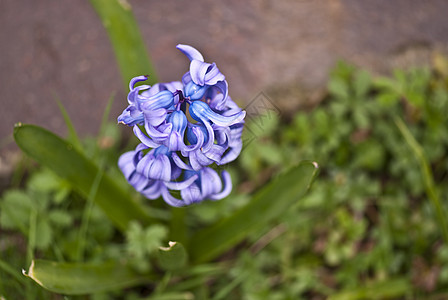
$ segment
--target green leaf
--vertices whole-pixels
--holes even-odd
[[[6,191],[0,204],[0,226],[6,229],[18,229],[22,231],[22,233],[26,233],[28,225],[31,212],[34,208],[32,200],[29,195],[22,191],[16,190]]]
[[[143,41],[139,28],[133,15],[131,7],[128,1],[112,0],[90,0],[90,2],[98,14],[103,24],[106,29],[113,47],[120,69],[125,87],[127,88],[129,82],[133,77],[148,74],[150,74],[149,84],[153,84],[157,82],[156,74],[150,60]]]
[[[368,92],[371,84],[371,80],[370,76],[368,72],[363,70],[364,71],[357,71],[355,75],[353,84],[354,90],[356,96],[359,97],[365,96]]]
[[[447,214],[444,207],[442,203],[434,182],[434,177],[429,163],[422,147],[416,140],[404,122],[399,117],[395,117],[395,122],[400,131],[407,143],[411,149],[415,157],[418,161],[420,165],[420,170],[423,177],[427,196],[430,200],[436,215],[438,226],[444,239],[446,244],[448,244],[448,229]]]
[[[167,235],[167,229],[163,225],[157,224],[152,225],[146,228],[142,228],[140,224],[135,222],[131,222],[129,228],[126,233],[127,245],[127,250],[130,255],[139,259],[145,259],[145,255],[150,254],[157,250],[162,241]]]
[[[349,96],[349,88],[346,82],[342,79],[338,77],[333,77],[335,78],[331,78],[328,85],[328,89],[331,94],[336,97],[342,99],[347,99]]]
[[[253,196],[250,202],[232,215],[222,220],[210,227],[196,233],[190,240],[189,254],[194,262],[204,262],[215,258],[241,241],[251,233],[265,227],[267,223],[272,221],[284,213],[306,192],[317,173],[317,163],[307,161],[301,163],[287,172],[279,176]]]
[[[92,185],[100,169],[95,164],[80,153],[69,143],[52,133],[38,126],[18,124],[14,130],[14,136],[17,144],[25,153],[60,176],[65,179],[77,190],[84,196],[88,197]],[[137,220],[145,224],[149,224],[152,220],[144,211],[140,205],[132,200],[129,194],[118,186],[107,174],[103,174],[95,196],[93,200],[105,213],[114,224],[121,230],[126,230],[128,223],[132,220]]]
[[[122,289],[138,285],[149,281],[149,278],[134,273],[127,265],[114,262],[95,264],[65,263],[60,263],[42,260],[34,260],[31,264],[28,273],[22,272],[27,276],[46,289],[53,292],[70,295],[79,295]]]
[[[73,219],[72,215],[68,212],[64,210],[52,209],[49,213],[49,219],[53,225],[61,227],[67,227],[71,225],[73,221]]]
[[[407,293],[412,291],[412,287],[410,283],[407,279],[389,279],[391,280],[378,282],[367,286],[353,288],[347,291],[343,291],[339,293],[333,295],[328,298],[330,300],[347,300],[370,299],[386,299],[398,297],[401,297]]]
[[[183,245],[177,242],[169,242],[169,247],[159,247],[158,255],[159,265],[165,270],[170,271],[179,269],[185,266],[187,262],[187,253]]]
[[[53,230],[49,223],[47,219],[40,216],[41,217],[37,220],[36,229],[36,248],[43,250],[47,249],[47,247],[51,244],[53,237]]]

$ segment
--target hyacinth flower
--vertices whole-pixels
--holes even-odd
[[[188,45],[178,45],[177,48],[190,59],[190,70],[184,74],[181,82],[159,83],[152,86],[136,84],[147,80],[148,76],[139,76],[132,79],[129,86],[128,106],[118,118],[118,122],[133,127],[134,134],[141,142],[134,151],[127,152],[120,157],[118,164],[129,183],[139,192],[148,199],[162,198],[171,206],[182,206],[200,202],[206,199],[218,200],[227,196],[232,188],[230,175],[224,170],[220,175],[210,167],[225,164],[236,159],[242,148],[241,134],[246,113],[237,106],[228,95],[228,85],[215,63],[206,63],[200,52]]]
[[[166,109],[174,106],[177,102],[176,91],[182,88],[182,83],[180,82],[163,83],[163,84],[158,83],[152,86],[147,85],[135,86],[138,82],[146,81],[149,76],[139,76],[132,79],[129,85],[130,91],[128,95],[128,101],[129,105],[118,118],[118,122],[129,126],[140,125],[144,124],[145,119],[150,121],[154,125],[160,124],[166,116]]]
[[[139,144],[134,151],[126,152],[119,158],[118,165],[128,182],[139,192],[148,199],[156,199],[162,196],[167,203],[172,206],[182,206],[186,204],[180,200],[176,199],[170,194],[169,190],[175,190],[179,191],[188,187],[196,180],[198,176],[191,176],[182,182],[176,181],[182,173],[182,169],[177,166],[174,159],[170,155],[166,148],[160,147],[162,150],[156,151],[160,148],[153,149],[145,155],[143,151],[149,148],[143,144]]]

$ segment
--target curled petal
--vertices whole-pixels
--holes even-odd
[[[170,150],[171,151],[177,151],[182,150],[186,148],[186,146],[183,141],[183,136],[178,132],[173,131],[169,136],[167,146]]]
[[[136,87],[129,92],[127,97],[129,105],[136,105],[137,108],[140,109],[140,103],[144,102],[148,100],[143,94],[145,91],[146,90],[150,89],[150,86],[148,85],[142,85],[137,87]],[[143,90],[142,94],[139,93]]]
[[[137,172],[134,172],[130,177],[128,180],[129,184],[134,187],[136,191],[140,192],[144,190],[147,187],[148,183],[148,179],[144,176],[141,174]]]
[[[225,110],[227,102],[230,97],[228,97],[228,84],[226,80],[223,80],[218,82],[210,89],[208,90],[210,91],[206,96],[206,98],[210,98],[209,103],[210,107],[215,110],[221,111]],[[241,109],[238,110],[241,111]]]
[[[202,61],[196,60],[192,60],[190,64],[190,73],[192,81],[198,85],[203,86],[205,83],[205,79],[206,73],[209,67],[213,65],[204,62]]]
[[[188,187],[188,188],[181,190],[181,196],[187,206],[188,205],[194,203],[200,202],[201,201],[205,199],[202,196],[200,188],[195,184],[193,184]]]
[[[175,47],[178,49],[184,54],[187,56],[190,61],[195,60],[202,61],[203,63],[204,59],[201,53],[197,50],[191,46],[182,44],[179,44]]]
[[[150,125],[151,124],[146,123],[145,126],[146,131],[149,136],[157,143],[161,143],[162,144],[169,136],[172,130],[172,124],[163,124],[159,126],[155,127]]]
[[[133,162],[135,151],[130,151],[121,155],[118,161],[118,165],[119,167],[126,179],[130,178],[130,177],[135,170],[135,166]]]
[[[144,122],[144,117],[142,113],[140,112],[135,113],[136,109],[134,106],[129,106],[129,107],[125,109],[122,113],[117,119],[118,123],[121,123],[130,126],[138,125],[142,125]]]
[[[207,166],[213,163],[213,160],[212,160],[206,156],[199,150],[191,152],[189,154],[190,163],[192,168],[197,171],[202,169],[205,166]]]
[[[211,148],[207,151],[204,151],[204,155],[208,158],[218,163],[219,162],[221,161],[221,157],[223,154],[227,149],[228,148],[226,144],[225,146],[217,145],[213,144]]]
[[[221,191],[222,187],[221,178],[220,180],[219,176],[213,169],[209,168],[205,168],[200,171],[201,177],[201,191],[203,196],[206,197],[217,193]]]
[[[187,170],[191,170],[193,169],[184,162],[182,160],[175,152],[172,152],[172,156],[171,156],[176,166],[182,169]]]
[[[200,121],[204,123],[210,121],[219,126],[230,126],[237,123],[241,122],[244,118],[247,112],[243,111],[230,116],[223,116],[211,110],[211,109],[206,103],[199,101],[193,101],[189,108],[190,114],[194,120]]]
[[[181,190],[186,188],[192,184],[198,177],[198,175],[193,175],[193,176],[181,182],[166,182],[165,184],[169,189],[174,190]]]
[[[177,199],[171,195],[167,188],[163,188],[165,189],[162,189],[162,195],[165,202],[172,206],[177,207],[185,206],[186,204],[186,203],[178,199]]]
[[[225,80],[225,76],[221,73],[215,63],[211,64],[196,60],[192,60],[190,64],[190,74],[192,81],[198,85],[202,86],[207,85],[212,86],[216,84],[221,81]]]
[[[223,178],[224,183],[224,187],[220,193],[214,194],[209,196],[210,199],[213,200],[219,200],[229,195],[232,189],[232,183],[230,174],[226,171],[224,169],[221,174]]]
[[[156,157],[150,152],[139,161],[136,167],[137,172],[138,172],[150,179],[166,181],[170,181],[171,177],[171,165],[169,159],[166,155],[161,154],[156,156]]]
[[[154,180],[147,180],[147,185],[141,192],[146,198],[151,199],[155,199],[159,198],[161,194],[161,190],[162,184],[160,181]]]
[[[133,128],[134,133],[139,140],[148,147],[151,148],[156,148],[160,146],[160,145],[155,142],[143,133],[140,128],[136,125]]]
[[[143,76],[138,76],[131,79],[129,85],[129,90],[133,90],[135,86],[135,84],[142,81],[146,81],[148,78],[148,76],[142,75]]]
[[[232,147],[230,147],[230,150],[223,156],[219,162],[220,165],[223,165],[233,161],[234,160],[238,157],[242,149],[242,141],[241,143]]]
[[[208,140],[208,134],[207,130],[205,126],[199,125],[201,126],[195,126],[188,128],[187,133],[187,138],[188,142],[193,146],[186,146],[188,147],[181,153],[185,156],[187,155],[183,152],[187,152],[194,151],[202,147],[203,147],[205,141],[206,144]]]
[[[205,84],[210,85],[214,85],[221,81],[225,80],[225,76],[221,73],[215,63],[213,63],[208,67],[204,80]]]

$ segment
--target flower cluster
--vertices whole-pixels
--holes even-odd
[[[215,63],[206,63],[200,52],[191,46],[181,44],[176,47],[190,59],[190,70],[182,76],[182,82],[158,83],[152,86],[144,85],[135,86],[137,83],[147,80],[147,76],[134,77],[130,82],[128,100],[129,105],[118,118],[119,122],[133,127],[134,133],[141,142],[134,151],[127,152],[120,157],[118,164],[129,183],[146,198],[155,199],[161,196],[171,206],[183,206],[202,201],[206,199],[217,200],[227,196],[232,188],[230,176],[225,170],[221,172],[221,176],[211,168],[212,164],[221,165],[226,164],[236,159],[242,148],[241,136],[243,128],[245,113],[232,100],[228,94],[228,85],[224,75],[220,72]],[[180,199],[174,196],[172,191],[180,191]]]

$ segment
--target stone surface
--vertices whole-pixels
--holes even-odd
[[[272,99],[285,111],[291,111],[304,102],[319,98],[315,92],[323,89],[330,69],[338,59],[344,59],[375,72],[386,72],[393,67],[427,63],[432,52],[437,49],[446,50],[448,42],[447,0],[380,0],[372,1],[338,0],[319,1],[305,0],[198,1],[192,2],[174,0],[154,1],[130,1],[161,80],[168,81],[179,79],[188,67],[188,60],[174,48],[179,43],[191,44],[202,51],[207,61],[215,61],[228,79],[232,98],[241,103],[248,103],[261,91],[274,91]],[[57,1],[43,0],[37,1],[1,0],[0,5],[0,77],[1,81],[0,146],[10,143],[13,124],[17,122],[34,123],[56,131],[61,134],[65,132],[65,127],[54,98],[58,97],[63,103],[74,121],[76,128],[84,135],[97,132],[103,110],[112,92],[117,92],[112,112],[114,118],[126,105],[125,97],[127,92],[122,85],[117,65],[105,31],[88,1],[61,0]],[[287,92],[281,97],[283,86]]]

